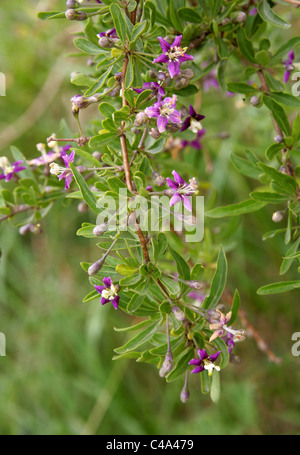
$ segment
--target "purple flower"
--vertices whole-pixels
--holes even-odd
[[[169,122],[177,124],[182,124],[181,115],[176,109],[176,102],[177,98],[175,94],[171,97],[168,97],[156,103],[152,106],[145,109],[144,111],[149,118],[157,118],[157,123],[158,131],[161,133],[165,131],[166,127]]]
[[[30,166],[39,166],[49,164],[62,157],[62,155],[66,154],[66,152],[70,150],[71,146],[70,145],[66,145],[62,147],[55,147],[55,150],[51,150],[48,152],[46,152],[46,148],[44,144],[37,144],[37,148],[39,152],[40,150],[41,155],[40,157],[30,160],[29,163]]]
[[[200,122],[202,120],[206,117],[205,116],[200,114],[197,114],[193,107],[190,104],[189,108],[190,116],[186,117],[186,118],[180,131],[182,132],[183,131],[189,128],[195,133],[196,133],[200,130],[202,130],[202,126]]]
[[[254,7],[249,11],[249,15],[251,16],[255,16],[257,13],[258,12],[256,7]]]
[[[0,157],[0,169],[3,171],[0,175],[0,180],[4,179],[6,183],[7,182],[11,180],[14,176],[17,173],[21,171],[26,169],[26,167],[22,165],[23,161],[21,160],[15,162],[11,164],[7,158],[8,157],[2,156],[4,157]]]
[[[235,345],[234,338],[233,334],[228,332],[226,332],[226,334],[221,337],[223,341],[224,341],[227,346],[228,350],[228,352],[230,355]]]
[[[190,60],[195,60],[191,55],[184,54],[187,48],[181,48],[180,46],[182,38],[182,35],[176,36],[174,41],[171,45],[167,41],[160,37],[158,39],[160,43],[163,52],[160,56],[153,60],[153,63],[169,63],[168,67],[171,78],[179,74],[180,70],[180,63]]]
[[[287,59],[283,61],[284,66],[285,70],[284,75],[284,83],[287,83],[289,79],[290,75],[290,74],[294,69],[293,63],[295,56],[294,51],[292,50],[288,53],[287,58]]]
[[[198,373],[208,369],[208,375],[212,375],[213,368],[220,372],[220,367],[214,365],[214,363],[218,357],[221,352],[220,350],[216,353],[209,356],[208,355],[205,349],[200,349],[198,352],[199,358],[195,359],[192,359],[189,363],[189,365],[196,365],[196,368],[190,373]]]
[[[118,295],[118,287],[114,285],[110,277],[105,277],[103,280],[103,286],[98,286],[96,285],[94,286],[97,291],[101,296],[101,304],[103,305],[109,302],[111,302],[115,309],[119,308],[118,307],[119,302],[120,298]]]
[[[160,100],[165,96],[165,92],[164,90],[159,83],[155,82],[148,82],[144,83],[142,88],[140,89],[133,89],[134,91],[138,93],[142,93],[145,90],[152,90],[153,94],[156,96],[158,101],[162,101]]]
[[[203,88],[204,92],[208,92],[211,88],[218,90],[220,89],[220,86],[218,80],[216,76],[217,75],[217,71],[215,69],[211,71],[207,74],[207,75],[203,77]],[[205,63],[204,68],[207,66],[207,63]]]
[[[70,155],[68,155],[65,153],[61,156],[65,164],[65,168],[61,166],[60,166],[56,163],[51,163],[50,166],[50,173],[55,175],[58,176],[60,182],[63,178],[65,181],[65,189],[69,189],[72,179],[73,174],[70,168],[70,163],[74,163],[75,153],[74,149]]]
[[[110,29],[97,35],[99,38],[106,37],[113,39],[117,39],[119,38],[116,32],[116,30],[117,29],[113,28],[111,29]]]
[[[202,147],[202,143],[199,141],[206,132],[206,130],[204,129],[197,131],[197,135],[195,139],[191,141],[183,140],[182,139],[181,143],[183,147],[190,146],[196,149],[201,149]]]
[[[174,191],[174,193],[170,200],[170,207],[183,200],[184,205],[187,210],[192,211],[192,208],[189,196],[196,193],[198,189],[195,177],[189,180],[189,185],[174,169],[172,173],[173,174],[175,181],[167,177],[167,183],[170,188]]]

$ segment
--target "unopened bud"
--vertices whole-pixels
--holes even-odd
[[[252,96],[250,102],[253,106],[258,106],[260,102],[260,99],[256,96]]]
[[[99,161],[101,161],[102,155],[99,151],[94,151],[96,152],[93,152],[92,156],[98,160]]]
[[[160,135],[159,131],[157,129],[153,128],[152,127],[149,133],[150,136],[155,139],[159,139]]]
[[[79,213],[85,213],[87,212],[89,207],[88,206],[85,202],[80,202],[78,205],[77,209]]]
[[[160,81],[165,81],[167,77],[165,73],[161,71],[160,70],[157,74],[157,79]]]
[[[150,70],[149,70],[148,74],[151,79],[156,79],[157,75],[155,72],[156,71]]]
[[[283,141],[283,137],[282,135],[278,135],[274,137],[274,142],[279,143],[281,143]]]
[[[182,390],[180,396],[180,400],[183,402],[181,403],[186,403],[190,397],[190,394],[188,389],[185,385]]]
[[[170,132],[174,132],[178,131],[180,127],[179,125],[174,123],[171,123],[166,126],[166,130]]]
[[[227,17],[225,18],[221,21],[221,25],[224,26],[228,25],[228,23],[229,25],[231,21],[230,18]]]
[[[19,234],[21,235],[25,235],[30,231],[31,225],[32,224],[27,224],[25,225],[20,227],[19,230]]]
[[[291,72],[293,72],[295,68],[294,65],[290,64],[286,66],[285,67],[286,71]]]
[[[188,79],[192,79],[194,76],[194,71],[193,73],[192,69],[188,68],[189,69],[182,70],[181,73],[184,77]]]
[[[78,6],[78,2],[75,0],[67,0],[66,5],[69,8],[73,8]]]
[[[272,216],[272,220],[277,223],[282,221],[284,218],[284,213],[281,211],[277,211],[275,212],[274,212]]]
[[[134,123],[135,126],[138,127],[139,127],[147,122],[149,119],[146,113],[144,112],[139,112],[136,116]]]
[[[235,18],[233,20],[234,23],[243,23],[245,22],[247,18],[247,14],[244,12],[239,12]]]
[[[176,320],[181,322],[186,319],[184,312],[177,306],[173,306],[172,308],[172,312]]]
[[[185,282],[187,283],[189,287],[197,290],[201,289],[203,286],[203,285],[200,281],[192,280],[190,281]]]
[[[82,21],[88,18],[87,14],[85,12],[74,10],[76,9],[68,9],[65,13],[65,15],[67,19],[72,21],[73,20]]]
[[[162,366],[159,372],[160,377],[164,377],[172,370],[173,366],[173,356],[171,352],[169,350],[166,355]]]
[[[108,227],[106,223],[102,223],[102,224],[96,226],[93,230],[94,235],[96,236],[100,236],[105,232],[107,231]]]
[[[155,185],[159,186],[161,187],[165,185],[166,181],[166,179],[157,172],[155,172],[157,171],[153,172],[152,177],[155,183]]]
[[[100,47],[109,48],[115,47],[114,46],[114,40],[113,40],[106,36],[102,36],[101,38],[100,36],[98,43]]]
[[[103,258],[97,261],[89,267],[88,272],[89,276],[93,276],[94,275],[100,271],[105,261],[104,262]]]

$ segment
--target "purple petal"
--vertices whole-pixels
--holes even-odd
[[[206,358],[208,358],[208,355],[205,349],[200,349],[198,352],[199,357],[201,360],[201,361]]]
[[[174,206],[176,203],[180,202],[183,198],[182,194],[176,193],[171,197],[170,202],[170,207]]]
[[[195,365],[199,366],[201,363],[201,359],[193,359],[187,363],[190,365]]]
[[[189,108],[190,116],[193,117],[196,115],[196,111],[194,109],[192,105],[189,105]]]
[[[104,286],[100,286],[96,285],[94,286],[98,293],[101,294],[104,289],[106,289],[106,287]]]
[[[184,131],[190,127],[190,123],[191,117],[188,117],[184,120],[182,128],[180,130],[181,132]]]
[[[167,57],[165,54],[161,54],[161,55],[154,59],[153,62],[154,63],[165,63],[169,61],[168,55]]]
[[[180,36],[176,36],[174,41],[172,45],[172,47],[180,47],[182,38],[182,35],[178,35]]]
[[[289,79],[290,75],[290,72],[289,71],[285,71],[284,74],[284,80],[283,78],[285,84],[286,83],[287,83]]]
[[[157,123],[158,131],[161,133],[165,131],[168,123],[168,118],[160,115],[158,117]]]
[[[179,62],[183,62],[191,60],[194,60],[194,57],[190,55],[186,54],[182,55],[184,56],[181,56],[178,58]]]
[[[171,78],[172,78],[180,73],[180,62],[178,61],[170,61],[168,67]]]
[[[118,306],[120,298],[119,296],[116,296],[111,302],[115,309],[118,309]]]
[[[104,298],[103,296],[101,299],[101,304],[103,305],[109,302],[109,300]]]
[[[182,123],[181,116],[181,115],[178,111],[174,110],[175,111],[171,114],[170,114],[169,118],[172,123]]]
[[[112,283],[112,281],[110,277],[104,277],[103,280],[103,284],[104,284],[106,288],[111,287]]]
[[[209,360],[213,362],[215,362],[215,361],[218,357],[220,355],[221,351],[218,351],[218,352],[209,356]]]
[[[161,48],[163,52],[168,52],[170,50],[171,46],[168,42],[161,37],[158,37],[158,39],[160,43]]]
[[[154,105],[147,108],[146,108],[144,112],[145,112],[148,117],[152,118],[156,118],[160,116],[160,111],[161,103],[155,103]]]
[[[185,207],[188,211],[192,212],[192,207],[191,202],[189,196],[184,196],[183,201],[183,203]]]
[[[178,183],[173,181],[172,179],[168,178],[167,179],[167,183],[170,188],[174,190],[177,190],[179,186],[179,184]]]
[[[201,371],[204,371],[204,366],[202,365],[198,367],[196,367],[193,371],[192,369],[191,374],[203,372]]]
[[[288,54],[288,59],[292,60],[293,61],[295,57],[294,51],[292,49]]]
[[[176,182],[181,185],[186,184],[186,181],[174,170],[173,169],[172,173],[174,177]]]

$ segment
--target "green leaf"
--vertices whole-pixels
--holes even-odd
[[[75,180],[80,189],[83,198],[89,207],[97,213],[99,213],[99,211],[97,207],[97,201],[94,195],[90,190],[86,182],[73,163],[70,163],[70,167],[72,171]]]
[[[247,37],[244,29],[240,28],[237,33],[237,40],[239,48],[242,54],[249,62],[256,63],[254,49],[252,43]]]
[[[188,363],[194,356],[194,351],[192,348],[188,348],[187,350],[183,352],[176,364],[175,368],[168,374],[166,378],[167,382],[171,382],[178,378],[180,375],[184,374],[189,367]]]
[[[219,252],[217,263],[217,267],[211,284],[210,292],[209,296],[205,299],[203,304],[203,308],[210,309],[214,308],[218,303],[222,295],[225,288],[227,277],[227,262],[225,253],[222,246]]]
[[[87,54],[92,55],[97,55],[103,53],[103,49],[101,48],[97,45],[84,38],[79,37],[74,39],[74,44],[78,49]]]
[[[210,394],[211,400],[215,403],[217,403],[219,401],[220,397],[220,375],[218,371],[214,369],[212,373],[211,382]]]
[[[179,13],[179,9],[185,6],[185,4],[184,0],[172,0],[169,4],[169,12],[171,21],[177,31],[178,30],[179,32],[183,32],[184,25],[183,25],[181,17]]]
[[[269,53],[265,50],[260,50],[260,51],[256,53],[255,58],[258,64],[264,67],[268,66],[270,59]]]
[[[258,165],[267,176],[277,184],[283,194],[289,194],[293,195],[295,194],[297,190],[297,186],[295,181],[292,177],[282,173],[270,166],[268,166],[263,163],[258,163]]]
[[[276,143],[271,145],[266,149],[265,154],[267,158],[267,159],[272,160],[276,154],[282,150],[282,144],[278,144]]]
[[[259,210],[264,207],[267,203],[256,201],[253,199],[249,199],[239,203],[225,206],[216,208],[206,212],[206,216],[213,218],[220,218],[230,216],[236,216],[240,215],[254,212]]]
[[[124,345],[114,350],[118,354],[124,354],[135,349],[143,344],[152,337],[155,332],[156,332],[158,324],[156,320],[154,323],[153,323],[143,331],[129,341]]]
[[[251,86],[251,85],[244,83],[239,83],[231,82],[227,84],[227,88],[230,92],[237,93],[242,93],[246,95],[249,94],[253,94],[259,91],[258,90],[258,89]]]
[[[89,96],[92,95],[102,88],[106,81],[112,70],[113,66],[110,66],[96,81],[85,93],[85,96]]]
[[[217,337],[213,342],[217,348],[217,349],[221,351],[221,360],[219,365],[221,369],[226,367],[228,363],[230,358],[227,345],[226,344],[220,337]]]
[[[269,95],[276,101],[281,104],[293,107],[300,107],[300,100],[294,96],[286,93],[278,92],[270,92]]]
[[[232,162],[234,166],[241,174],[246,175],[246,176],[251,178],[258,179],[261,173],[261,171],[258,167],[257,165],[250,161],[244,159],[237,155],[233,153],[231,153],[230,157]]]
[[[295,254],[298,249],[300,242],[300,236],[291,246],[288,251],[287,250],[286,256],[283,260],[280,269],[280,275],[284,275],[290,268],[295,258]]]
[[[290,27],[290,25],[274,13],[267,0],[264,0],[258,4],[257,9],[259,14],[263,20],[271,24],[280,28],[286,29]]]
[[[193,23],[201,23],[202,21],[202,19],[199,13],[193,8],[194,9],[190,8],[184,7],[183,8],[179,8],[178,13],[178,14],[182,20]]]
[[[235,290],[232,303],[231,310],[232,313],[230,321],[229,320],[228,326],[232,325],[235,321],[238,315],[238,313],[240,306],[240,296],[238,290]]]
[[[297,113],[295,118],[293,122],[292,129],[292,137],[294,142],[296,142],[300,137],[300,118],[299,113]]]
[[[287,201],[289,198],[288,194],[287,196],[278,193],[272,192],[263,192],[258,191],[250,193],[250,197],[257,201],[262,201],[262,202],[278,204]]]
[[[145,298],[145,295],[141,295],[137,293],[135,293],[130,300],[127,306],[127,311],[130,313],[134,313],[142,304]]]
[[[269,295],[283,293],[288,292],[292,290],[300,288],[300,281],[282,281],[284,282],[279,282],[267,285],[261,287],[257,290],[257,294],[262,295]]]
[[[129,39],[131,36],[131,30],[129,30],[128,22],[125,19],[123,12],[119,6],[115,3],[114,3],[110,6],[111,16],[112,18],[118,35],[123,44],[126,44],[127,37],[127,35]]]
[[[285,57],[288,52],[293,49],[298,45],[300,44],[300,36],[298,36],[290,39],[283,44],[275,53],[271,59],[269,63],[271,66],[276,64],[280,62],[281,61],[283,57]]]
[[[272,113],[275,121],[285,134],[288,136],[290,135],[290,126],[288,118],[283,108],[275,101],[269,96],[265,94],[263,96],[263,101],[264,103]]]

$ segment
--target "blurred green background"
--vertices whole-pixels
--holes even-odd
[[[84,220],[94,222],[89,214],[79,214],[74,206],[58,204],[43,224],[43,235],[22,237],[6,223],[0,226],[0,247],[2,251],[0,266],[0,331],[7,336],[7,356],[0,359],[0,434],[123,434],[130,435],[299,434],[300,430],[300,358],[291,356],[292,334],[300,329],[299,291],[272,297],[259,297],[256,293],[257,287],[279,280],[279,267],[286,250],[282,238],[262,241],[262,234],[275,228],[271,219],[272,211],[268,208],[253,215],[232,220],[229,224],[235,235],[228,238],[229,286],[232,291],[237,287],[242,297],[242,307],[248,319],[271,349],[282,361],[280,365],[272,364],[251,336],[237,346],[235,352],[241,359],[241,364],[231,365],[222,372],[222,397],[217,405],[200,392],[199,376],[193,376],[191,382],[191,398],[185,405],[180,402],[179,396],[183,381],[167,384],[152,366],[131,361],[112,361],[113,349],[124,342],[124,335],[115,332],[112,328],[133,324],[132,319],[108,306],[101,308],[97,299],[87,304],[80,303],[91,287],[79,262],[98,259],[95,242],[76,237],[76,231]],[[0,154],[9,155],[9,146],[15,144],[28,157],[37,156],[35,144],[46,140],[54,131],[59,136],[62,117],[75,132],[75,124],[70,113],[70,97],[77,93],[70,81],[70,73],[85,67],[85,59],[66,56],[73,50],[71,33],[80,30],[81,24],[68,24],[65,20],[42,22],[35,17],[38,11],[63,7],[65,1],[3,0],[0,7],[0,69],[7,77],[7,97],[0,97]],[[203,97],[203,111],[208,120],[204,154],[187,153],[185,157],[197,169],[199,179],[212,181],[219,194],[217,205],[246,199],[252,184],[240,176],[230,163],[230,151],[241,152],[247,147],[263,158],[265,149],[274,135],[269,117],[263,109],[249,109],[239,97],[226,98],[216,91]],[[219,130],[228,131],[231,137],[222,141],[214,136]],[[206,165],[208,157],[215,164],[211,176]],[[291,269],[285,279],[297,279],[297,270]],[[84,115],[89,118],[98,113],[91,108]]]

